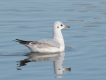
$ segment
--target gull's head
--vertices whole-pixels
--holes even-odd
[[[54,29],[60,30],[64,28],[70,28],[70,27],[65,25],[61,22],[60,21],[56,21],[54,24]]]

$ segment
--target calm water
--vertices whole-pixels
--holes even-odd
[[[106,0],[44,0],[46,1],[38,0],[0,0],[0,80],[21,80],[19,79],[26,80],[49,80],[47,79],[55,80],[56,78],[60,78],[63,80],[106,80]],[[64,36],[66,47],[67,45],[66,49],[65,53],[64,53],[45,55],[29,53],[30,52],[27,48],[20,44],[13,41],[13,40],[17,38],[25,40],[37,40],[47,38],[51,38],[52,36],[52,29],[53,23],[58,20],[61,21],[65,24],[70,26],[71,28],[70,29],[66,29],[62,31]]]

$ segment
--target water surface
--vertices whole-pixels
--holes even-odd
[[[28,80],[36,80],[34,79],[41,80],[48,79],[55,80],[56,78],[60,78],[63,80],[69,79],[78,80],[105,80],[106,78],[106,62],[105,64],[106,58],[106,1],[104,0],[73,0],[75,1],[69,0],[65,0],[67,1],[61,0],[44,0],[46,1],[38,0],[6,0],[1,0],[0,3],[0,65],[0,79],[3,80],[10,80],[14,79],[17,80],[21,79]],[[61,57],[62,54],[42,55],[32,55],[33,59],[31,59],[31,56],[27,55],[30,51],[26,47],[15,42],[12,40],[19,38],[19,39],[28,40],[37,40],[41,39],[50,38],[52,37],[52,27],[54,22],[58,20],[71,27],[70,29],[66,29],[62,31],[65,41],[66,47],[67,45],[66,50],[63,54],[65,55]],[[58,64],[58,66],[62,68],[60,69],[66,68],[70,68],[70,71],[66,71],[60,75],[56,73],[56,71],[58,67],[54,66],[54,64]]]

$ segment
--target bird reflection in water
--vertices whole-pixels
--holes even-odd
[[[53,61],[54,71],[55,74],[57,74],[59,75],[56,75],[56,78],[62,78],[62,75],[59,74],[65,74],[63,73],[66,71],[71,71],[71,68],[63,68],[62,64],[63,64],[65,53],[64,52],[62,53],[48,54],[32,53],[32,52],[26,55],[28,58],[25,59],[20,61],[19,62],[17,69],[17,70],[21,70],[21,66],[25,66],[27,64],[25,63],[32,62],[36,62],[49,61]]]

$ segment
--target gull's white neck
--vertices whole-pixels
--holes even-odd
[[[64,50],[64,46],[65,46],[63,37],[62,33],[60,29],[54,29],[53,32],[53,39],[59,42],[60,44],[60,49],[63,50]]]

